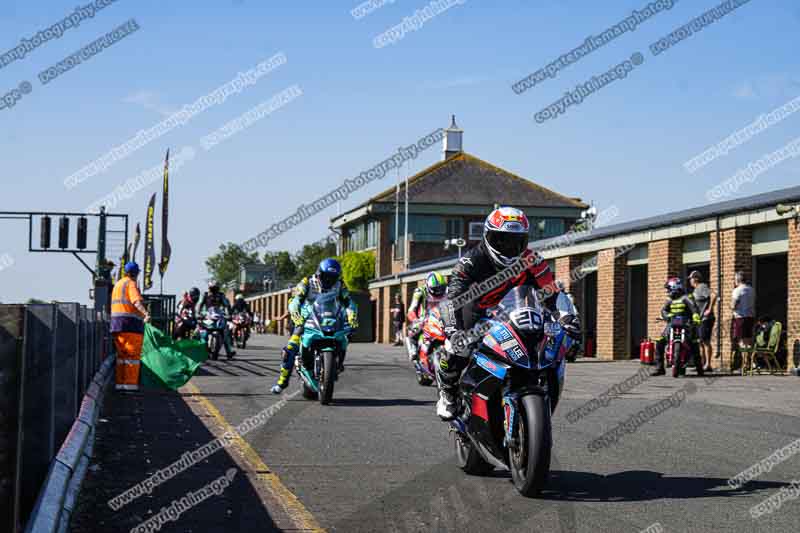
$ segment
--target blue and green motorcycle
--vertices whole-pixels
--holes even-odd
[[[301,315],[304,320],[304,332],[302,336],[300,350],[296,367],[302,382],[303,396],[308,399],[318,399],[323,406],[332,402],[334,388],[340,361],[344,358],[353,329],[349,324],[347,317],[347,309],[341,305],[336,291],[329,291],[318,295],[312,302],[306,302],[301,309]]]

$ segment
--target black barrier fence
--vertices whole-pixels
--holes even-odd
[[[112,350],[107,317],[76,303],[54,303],[56,304],[0,305],[0,502],[0,531],[16,531],[26,522],[51,463],[78,414],[83,396],[104,359]]]
[[[151,316],[151,324],[159,329],[166,334],[172,335],[176,308],[176,295],[155,295],[143,294],[144,304],[148,309]]]

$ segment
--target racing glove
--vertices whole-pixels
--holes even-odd
[[[354,329],[358,328],[358,322],[357,315],[355,311],[351,309],[347,309],[346,312],[348,324]]]

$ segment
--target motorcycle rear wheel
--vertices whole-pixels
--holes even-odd
[[[319,395],[319,400],[321,405],[328,405],[332,400],[337,369],[335,353],[332,351],[325,351],[322,353],[323,363],[323,373],[319,381],[320,390]]]
[[[517,431],[517,447],[509,451],[509,464],[514,484],[518,491],[525,496],[534,496],[542,489],[548,478],[550,465],[552,444],[552,432],[550,412],[544,397],[534,394],[529,394],[520,398]]]
[[[493,466],[484,460],[480,453],[475,447],[468,436],[463,434],[456,434],[454,439],[455,443],[455,449],[458,465],[466,474],[479,476],[486,475],[493,470]]]
[[[314,400],[318,399],[318,393],[311,388],[303,382],[302,385],[302,396],[307,399]]]

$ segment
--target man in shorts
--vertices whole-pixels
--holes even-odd
[[[712,371],[711,360],[713,351],[711,344],[712,331],[715,323],[715,313],[714,313],[717,297],[703,280],[702,275],[697,271],[692,271],[689,276],[689,283],[693,289],[692,296],[701,318],[701,323],[698,329],[698,335],[700,352],[704,371],[708,372]]]
[[[738,348],[748,346],[752,346],[753,340],[754,317],[755,311],[755,291],[747,282],[743,272],[740,271],[735,273],[735,281],[736,285],[732,292],[731,301],[731,305],[733,316],[731,331],[732,335],[732,343],[734,348]]]

